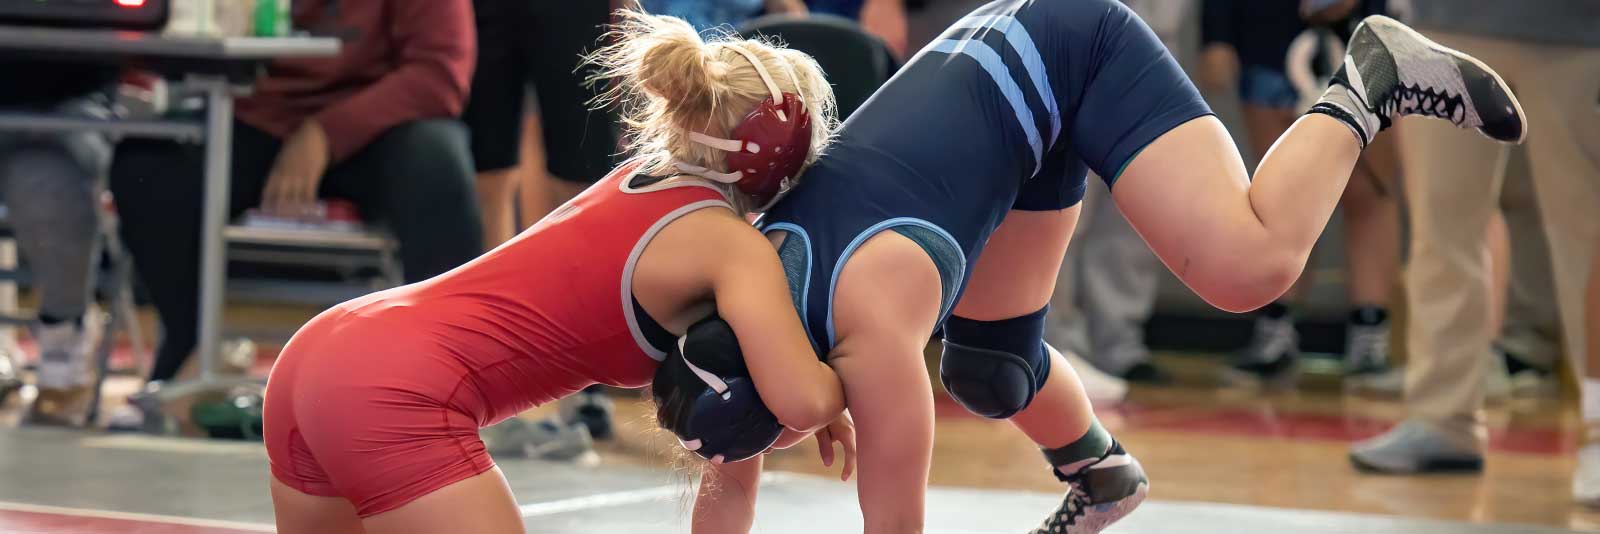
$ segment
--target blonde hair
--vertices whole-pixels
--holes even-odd
[[[586,61],[600,68],[588,78],[591,85],[609,81],[609,86],[593,102],[598,106],[621,104],[628,150],[644,172],[670,173],[674,161],[726,172],[725,152],[689,140],[690,131],[724,139],[762,101],[770,96],[769,90],[751,61],[735,48],[755,55],[781,91],[802,97],[812,120],[812,140],[806,164],[814,162],[831,140],[838,123],[834,94],[820,67],[808,54],[763,40],[749,40],[724,32],[704,41],[690,24],[677,18],[621,9],[618,22],[609,35],[615,42],[588,55]]]

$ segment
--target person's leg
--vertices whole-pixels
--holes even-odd
[[[1562,339],[1575,375],[1583,377],[1580,404],[1586,429],[1600,428],[1600,402],[1594,399],[1600,392],[1600,371],[1587,363],[1596,356],[1588,353],[1588,321],[1585,316],[1585,297],[1596,240],[1600,240],[1600,218],[1595,218],[1595,208],[1600,202],[1600,112],[1594,105],[1600,92],[1600,73],[1592,67],[1600,61],[1600,47],[1580,48],[1522,45],[1515,48],[1527,62],[1529,103],[1527,107],[1530,123],[1536,126],[1528,146],[1530,167],[1549,248],[1556,305],[1561,321]],[[1600,503],[1600,446],[1590,442],[1579,454],[1579,469],[1573,485],[1574,498],[1587,503]]]
[[[1344,212],[1344,234],[1347,292],[1350,308],[1347,324],[1345,368],[1349,374],[1374,374],[1388,368],[1389,304],[1399,272],[1400,236],[1399,232],[1397,134],[1375,139],[1363,154],[1347,186],[1340,204]]]
[[[1488,246],[1492,220],[1496,214],[1507,150],[1440,122],[1407,122],[1400,140],[1405,153],[1403,164],[1410,217],[1411,239],[1405,286],[1408,312],[1406,377],[1403,384],[1409,420],[1390,432],[1353,446],[1350,459],[1360,468],[1388,472],[1404,472],[1480,468],[1486,432],[1482,412],[1485,379],[1490,369],[1489,353],[1496,303],[1492,254]],[[1516,80],[1522,60],[1488,41],[1441,34],[1447,44],[1479,55]]]
[[[1502,193],[1501,208],[1512,242],[1505,317],[1498,343],[1505,354],[1514,390],[1528,394],[1554,393],[1559,383],[1552,378],[1561,361],[1559,312],[1550,303],[1555,301],[1548,241],[1545,237],[1525,149],[1513,150]]]
[[[276,531],[285,534],[365,534],[365,530],[354,506],[347,500],[341,497],[329,497],[310,495],[294,489],[273,477],[270,482],[270,491],[274,510]]]
[[[1072,365],[1024,324],[1048,302],[1079,213],[1078,206],[1052,211],[1012,210],[989,239],[983,254],[973,266],[968,286],[945,327],[946,348],[940,372],[947,388],[958,401],[982,416],[1007,418],[1041,448],[1056,478],[1072,484],[1061,508],[1046,518],[1045,531],[1064,525],[1107,525],[1132,511],[1142,499],[1148,485],[1139,467],[1097,422],[1084,387]],[[961,377],[951,364],[970,360],[964,347],[1011,354],[1027,362],[1033,383],[1020,385],[1037,390],[1033,397],[1003,411],[986,410],[983,399],[967,399],[962,387],[950,385]],[[992,381],[986,387],[998,392],[1003,386]]]
[[[198,232],[203,202],[202,147],[181,145],[173,142],[127,139],[118,145],[111,163],[110,185],[121,221],[120,232],[160,318],[162,337],[149,378],[154,382],[175,378],[197,343],[200,237]],[[267,174],[278,152],[279,140],[257,129],[236,121],[231,157],[230,218],[259,203]]]
[[[691,532],[698,533],[715,534],[750,531],[754,523],[754,514],[764,456],[759,455],[744,461],[728,464],[703,463],[691,521]]]
[[[514,201],[516,197],[516,179],[520,170],[514,167],[500,170],[479,172],[474,182],[478,206],[482,213],[483,241],[485,248],[491,248],[512,238],[516,232],[515,226]]]
[[[102,135],[82,133],[37,138],[11,145],[0,158],[0,195],[6,202],[20,249],[30,263],[40,297],[39,324],[34,333],[40,355],[36,378],[37,396],[29,412],[28,423],[74,424],[87,398],[93,338],[98,326],[85,317],[90,302],[98,234],[98,180],[110,155],[110,145]]]
[[[1150,361],[1150,353],[1144,342],[1144,325],[1152,313],[1158,284],[1159,262],[1114,206],[1108,189],[1098,177],[1089,176],[1083,212],[1068,257],[1078,259],[1078,299],[1092,351],[1081,354],[1102,370],[1131,381],[1161,383],[1170,379]],[[1057,292],[1066,283],[1058,279]]]
[[[590,109],[590,100],[596,93],[584,82],[589,68],[579,68],[580,56],[600,46],[611,14],[607,2],[588,0],[563,4],[537,3],[531,8],[538,27],[530,31],[529,70],[539,104],[539,115],[545,129],[542,133],[553,201],[557,205],[566,202],[603,177],[610,169],[618,146],[611,112],[604,109]]]
[[[1159,135],[1129,162],[1113,188],[1113,196],[1128,219],[1174,273],[1207,302],[1227,311],[1247,311],[1280,296],[1297,278],[1342,193],[1362,149],[1387,125],[1408,115],[1445,118],[1460,127],[1475,129],[1491,138],[1515,142],[1525,136],[1523,117],[1506,85],[1472,59],[1435,44],[1389,18],[1371,16],[1356,31],[1349,52],[1368,61],[1346,62],[1322,99],[1275,144],[1251,179],[1235,154],[1236,149],[1218,120],[1210,117],[1190,120]],[[1406,101],[1414,86],[1450,96],[1449,101],[1425,107]]]
[[[934,428],[932,388],[922,354],[939,315],[941,290],[939,272],[922,248],[897,232],[884,232],[867,239],[851,256],[839,275],[833,305],[837,343],[829,355],[829,364],[840,376],[858,432],[859,498],[866,533],[921,532],[925,514],[925,497],[931,460]]]
[[[1085,271],[1099,258],[1084,252],[1103,237],[1096,226],[1102,220],[1097,217],[1105,208],[1112,208],[1108,195],[1103,202],[1096,202],[1095,194],[1087,193],[1079,211],[1081,218],[1071,239],[1077,244],[1072,253],[1065,256],[1057,276],[1057,282],[1050,299],[1044,336],[1045,341],[1065,353],[1075,353],[1095,366],[1105,369],[1116,370],[1115,362],[1107,360],[1091,341],[1089,319],[1089,313],[1095,313],[1083,301],[1083,293],[1093,282],[1091,274]]]
[[[1243,386],[1264,387],[1279,389],[1293,386],[1297,377],[1299,353],[1299,340],[1292,313],[1291,301],[1297,297],[1298,282],[1282,296],[1256,311],[1251,338],[1222,376],[1225,381]],[[1272,106],[1247,101],[1241,105],[1251,152],[1258,161],[1262,160],[1278,139],[1298,118],[1293,108]],[[1253,75],[1256,86],[1271,84],[1274,80],[1268,75],[1266,70],[1257,68]],[[1248,97],[1251,93],[1245,80],[1241,80],[1241,97]],[[1271,99],[1272,91],[1255,98]]]
[[[482,241],[483,231],[472,187],[473,175],[465,128],[454,120],[435,119],[415,121],[396,126],[385,132],[349,159],[333,168],[322,184],[321,194],[351,199],[365,216],[386,224],[400,243],[400,257],[407,283],[421,281],[454,268],[474,258],[483,251]]]
[[[529,111],[522,119],[524,140],[520,145],[520,164],[516,180],[517,195],[518,227],[519,231],[532,226],[558,206],[554,199],[547,170],[543,139],[542,124],[537,113]]]
[[[525,40],[521,32],[526,31],[517,16],[525,11],[519,2],[477,2],[475,14],[478,37],[477,60],[472,79],[470,97],[460,118],[470,131],[470,145],[477,176],[475,182],[478,205],[482,213],[484,248],[492,248],[511,238],[516,232],[513,204],[519,167],[519,147],[522,140],[521,119],[526,81],[525,63],[520,45]]]
[[[500,469],[496,467],[487,471],[431,492],[396,509],[363,518],[362,523],[367,534],[428,534],[446,532],[467,532],[489,534],[512,534],[525,532],[525,527],[509,485]]]

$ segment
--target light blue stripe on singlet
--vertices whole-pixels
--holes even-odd
[[[997,29],[1003,31],[1007,42],[1020,57],[1037,93],[1049,112],[1051,124],[1051,134],[1048,142],[1051,147],[1058,139],[1060,128],[1060,116],[1043,60],[1034,42],[1023,24],[1011,15],[970,15],[955,23],[952,28]]]
[[[869,238],[883,231],[899,226],[917,226],[929,229],[948,241],[961,256],[962,269],[965,269],[966,259],[954,237],[938,225],[922,219],[909,217],[900,217],[882,221],[873,225],[860,233],[847,245],[836,261],[831,277],[827,295],[826,330],[828,337],[828,348],[830,352],[836,343],[834,320],[834,298],[839,277],[854,251]]]
[[[805,253],[805,265],[804,272],[800,273],[800,297],[797,303],[797,310],[805,333],[814,350],[818,352],[820,348],[813,337],[809,324],[808,308],[811,273],[814,266],[811,243],[809,236],[803,228],[795,224],[789,223],[775,223],[762,229],[763,234],[769,234],[776,231],[782,231],[790,234],[782,246],[789,246],[789,239],[799,239]],[[786,271],[785,276],[786,280],[792,281]]]
[[[1013,109],[1028,140],[1036,160],[1035,175],[1042,163],[1042,144],[1036,124],[1021,89],[1014,81],[1002,59],[990,46],[981,41],[972,40],[960,41],[949,39],[942,39],[929,45],[927,51],[951,54],[961,54],[972,58],[989,74]]]

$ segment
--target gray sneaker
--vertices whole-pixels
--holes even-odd
[[[1448,472],[1478,472],[1482,470],[1483,458],[1479,446],[1454,439],[1425,422],[1408,419],[1386,433],[1353,445],[1349,457],[1355,468],[1365,472],[1391,474],[1406,474]]]
[[[530,458],[551,461],[573,461],[593,452],[593,440],[585,425],[565,425],[553,419],[534,421],[513,417],[495,425],[482,429],[480,435],[489,453],[494,456]]]

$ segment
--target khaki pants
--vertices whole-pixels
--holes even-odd
[[[1509,149],[1440,121],[1402,120],[1404,161],[1413,236],[1406,281],[1409,317],[1406,401],[1410,414],[1458,437],[1483,443],[1483,383],[1490,366],[1487,349],[1496,332],[1490,331],[1490,264],[1484,247],[1487,222],[1498,201]],[[1565,349],[1575,369],[1582,371],[1584,342],[1583,298],[1592,245],[1600,234],[1600,50],[1528,44],[1434,32],[1429,35],[1443,44],[1474,55],[1497,70],[1516,91],[1525,110],[1530,130],[1526,145],[1532,180],[1547,237],[1558,310],[1563,324]]]

